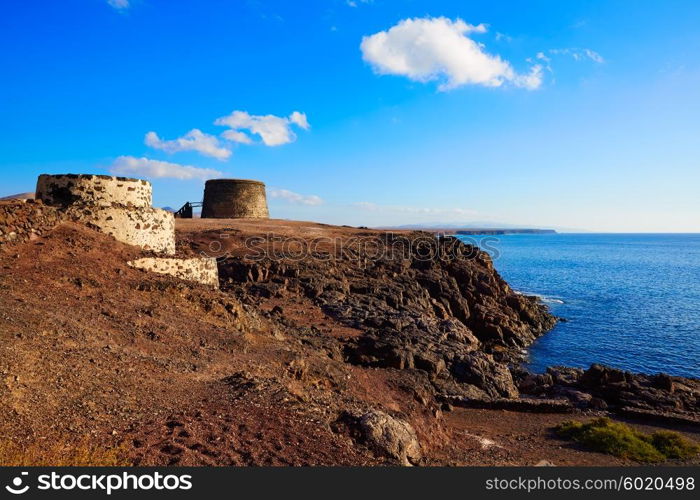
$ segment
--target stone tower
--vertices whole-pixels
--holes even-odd
[[[201,218],[269,218],[265,187],[265,183],[255,180],[233,179],[215,179],[206,181],[205,187]]]
[[[61,208],[69,219],[90,224],[120,241],[160,253],[172,255],[175,251],[174,217],[170,212],[152,207],[152,188],[150,183],[144,180],[102,175],[70,174],[54,175],[43,174],[39,176],[36,189],[36,198],[48,205]]]
[[[53,207],[60,215],[60,219],[83,223],[112,236],[117,240],[164,256],[148,256],[126,262],[131,267],[218,287],[218,269],[216,259],[207,257],[184,258],[170,257],[176,253],[175,222],[173,213],[152,207],[152,185],[145,180],[99,175],[74,174],[52,175],[39,175],[35,197],[46,205]]]

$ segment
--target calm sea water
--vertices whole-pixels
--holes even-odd
[[[649,373],[664,372],[683,376],[700,377],[700,234],[555,234],[551,235],[508,235],[492,237],[478,236],[462,238],[478,243],[493,255],[496,268],[515,290],[540,295],[555,315],[568,319],[532,345],[529,355],[530,368],[538,372],[554,364],[584,367],[596,362],[632,371]]]

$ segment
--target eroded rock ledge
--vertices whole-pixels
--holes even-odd
[[[666,374],[647,375],[628,372],[593,363],[587,370],[560,366],[549,367],[545,374],[533,374],[523,370],[514,370],[514,375],[521,393],[538,398],[557,398],[569,401],[572,406],[581,409],[608,410],[624,415],[643,419],[662,420],[675,423],[700,425],[700,380],[670,376]]]
[[[345,248],[338,253],[334,247],[297,260],[283,255],[267,256],[254,260],[244,257],[230,257],[220,262],[219,271],[224,288],[247,300],[281,299],[298,293],[311,300],[326,313],[359,333],[355,336],[324,341],[338,343],[347,361],[359,365],[423,372],[429,376],[435,394],[446,394],[479,398],[499,397],[516,398],[519,393],[507,365],[517,357],[518,351],[555,325],[556,320],[536,298],[516,294],[500,276],[486,253],[451,237],[437,239],[425,233],[416,232],[408,234],[377,233],[372,240],[374,258],[367,258],[362,249]]]

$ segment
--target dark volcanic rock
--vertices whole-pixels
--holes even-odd
[[[505,365],[494,361],[493,357],[482,352],[477,351],[455,360],[452,365],[451,370],[456,379],[461,382],[465,382],[480,388],[490,396],[495,397],[501,396],[505,397],[514,398],[518,397],[519,393],[514,383],[510,372]]]
[[[568,387],[577,386],[584,372],[584,370],[577,368],[559,366],[547,367],[547,373],[551,378],[551,383]]]
[[[490,398],[486,399],[455,397],[444,397],[444,401],[450,404],[467,408],[495,409],[533,413],[569,413],[574,411],[574,405],[570,402],[564,399],[519,398],[521,399],[505,398]]]
[[[369,240],[328,253],[318,253],[301,260],[282,257],[253,261],[242,258],[228,258],[220,263],[219,272],[225,284],[227,280],[249,300],[259,297],[280,297],[290,293],[301,293],[323,308],[325,312],[348,326],[361,330],[361,336],[342,340],[345,356],[350,363],[403,370],[422,370],[429,374],[438,392],[449,387],[461,394],[478,391],[492,397],[517,397],[518,392],[505,363],[516,357],[517,351],[551,328],[557,321],[537,299],[515,293],[495,270],[489,255],[452,237],[438,239],[429,234],[416,232],[405,235],[378,233]]]
[[[560,367],[550,367],[544,375],[531,374],[525,371],[513,370],[518,387],[522,393],[544,397],[565,397],[581,408],[608,409],[630,416],[635,415],[650,418],[656,416],[659,420],[700,422],[700,380],[669,376],[665,374],[649,375],[632,373],[593,363],[588,370]]]

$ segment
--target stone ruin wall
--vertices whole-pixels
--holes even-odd
[[[71,174],[55,175],[43,174],[39,176],[36,189],[36,196],[42,200],[46,205],[67,207],[76,203],[106,207],[115,205],[144,208],[152,208],[152,188],[150,183],[144,180],[102,175]]]
[[[239,179],[215,179],[206,181],[201,218],[269,218],[269,214],[266,196],[265,184],[259,181]]]
[[[72,207],[67,210],[68,217],[72,220],[85,222],[96,227],[102,232],[109,234],[119,241],[140,247],[144,249],[168,255],[175,255],[175,222],[172,214],[164,210],[151,208],[135,210],[129,207],[115,205],[108,207],[101,207],[96,210],[83,207]]]
[[[217,263],[215,258],[193,258],[189,259],[171,258],[157,258],[147,257],[128,262],[129,265],[135,268],[160,274],[170,275],[184,280],[193,281],[216,287],[219,285]]]
[[[0,245],[25,242],[43,236],[60,222],[67,221],[82,223],[113,236],[116,240],[158,253],[168,255],[175,255],[175,221],[172,213],[152,207],[152,191],[151,184],[143,180],[98,175],[67,174],[63,175],[41,175],[37,183],[36,200],[16,200],[0,201]],[[218,287],[218,272],[216,258],[205,258],[146,257],[126,263],[134,268]]]
[[[148,250],[173,256],[175,252],[174,217],[170,212],[152,207],[152,189],[149,182],[142,180],[100,175],[67,174],[61,175],[40,175],[37,184],[36,197],[47,205],[63,208],[69,220],[89,224],[125,243],[135,245]]]

